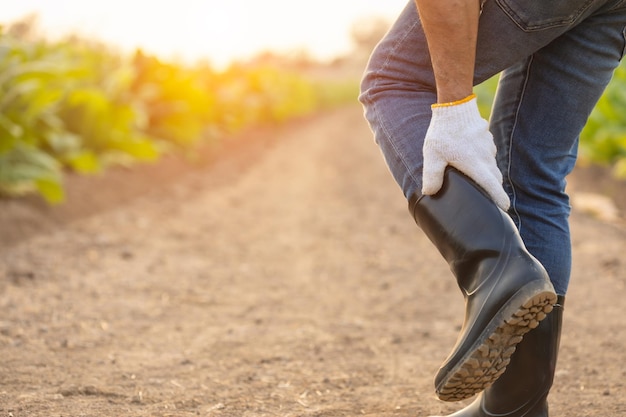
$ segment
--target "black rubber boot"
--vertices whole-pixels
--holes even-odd
[[[436,392],[440,399],[446,401],[457,401],[465,399],[483,390],[503,374],[517,344],[522,340],[522,336],[539,324],[551,310],[557,298],[552,285],[543,266],[527,251],[511,218],[494,203],[472,180],[453,168],[447,168],[442,189],[434,196],[412,196],[408,204],[416,222],[438,249],[448,263],[465,298],[465,317],[460,334],[452,351],[441,367],[435,379]]]
[[[537,328],[529,332],[519,344],[505,373],[492,385],[483,392],[467,407],[446,417],[549,417],[547,397],[553,382],[561,332],[564,298],[560,295],[554,309],[545,320],[541,322]]]

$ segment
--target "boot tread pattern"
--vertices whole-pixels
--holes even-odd
[[[497,380],[504,372],[517,345],[526,333],[537,327],[539,323],[553,308],[556,298],[555,293],[543,292],[531,298],[510,317],[502,322],[491,335],[471,353],[466,361],[460,364],[447,380],[444,380],[437,392],[438,397],[444,401],[460,401],[466,399],[483,390]]]

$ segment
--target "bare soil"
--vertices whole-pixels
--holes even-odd
[[[280,129],[248,132],[217,151],[211,150],[192,168],[173,157],[157,165],[90,178],[68,178],[68,204],[50,209],[34,197],[0,201],[0,417],[115,416],[422,416],[449,413],[468,403],[444,403],[435,398],[432,378],[454,342],[462,319],[462,298],[445,263],[413,223],[399,189],[391,179],[358,109],[354,106],[298,121]],[[626,228],[622,217],[599,220],[574,207],[572,219],[575,270],[567,299],[558,370],[550,399],[552,416],[626,416],[626,323],[623,318],[626,311]],[[599,178],[583,170],[572,176],[572,193],[597,189]]]

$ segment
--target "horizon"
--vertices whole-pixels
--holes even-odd
[[[215,1],[181,0],[175,5],[168,3],[141,1],[126,2],[111,0],[105,4],[98,2],[91,3],[75,0],[61,0],[52,4],[44,0],[23,0],[4,6],[0,13],[0,24],[9,24],[31,15],[37,15],[37,29],[48,39],[57,40],[72,34],[99,41],[126,51],[138,49],[161,57],[189,61],[207,60],[216,66],[224,66],[236,60],[248,59],[263,52],[282,54],[305,52],[316,60],[324,61],[348,54],[353,48],[350,36],[350,28],[361,19],[382,17],[391,23],[407,2],[403,0],[344,0],[340,3],[329,0],[323,0],[308,6],[283,0],[269,0],[261,4],[253,0],[235,0],[219,4]]]

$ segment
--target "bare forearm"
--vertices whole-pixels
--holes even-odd
[[[456,101],[471,95],[473,88],[473,75],[474,71],[479,13],[479,0],[415,0],[427,40],[436,81],[438,101],[440,103]]]

